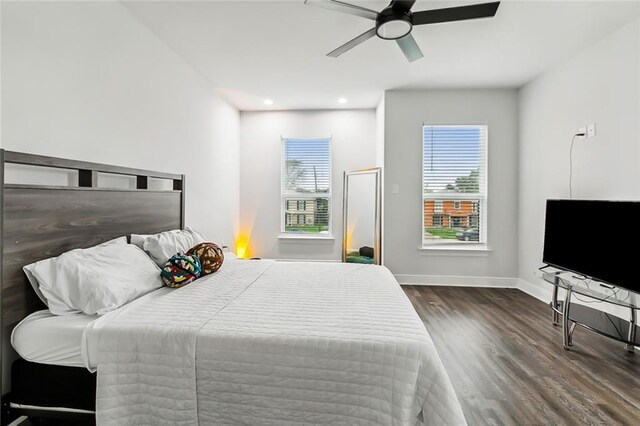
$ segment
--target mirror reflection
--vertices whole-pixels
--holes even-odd
[[[364,170],[345,172],[344,180],[344,224],[343,247],[343,261],[348,263],[381,264],[380,242],[381,236],[381,202],[380,198],[381,184],[381,168],[373,168]]]

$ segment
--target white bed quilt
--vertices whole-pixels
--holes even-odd
[[[427,331],[400,287],[386,268],[372,265],[259,261],[227,262],[219,272],[103,319],[93,331],[98,342],[97,420],[99,425],[210,425],[233,424],[282,425],[316,424],[369,424],[392,425],[439,424],[462,425],[466,423],[453,388]]]

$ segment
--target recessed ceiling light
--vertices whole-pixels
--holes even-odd
[[[269,99],[265,99],[263,102],[264,104],[269,106],[274,104],[273,100]]]
[[[347,103],[347,99],[345,98],[339,98],[338,101],[339,104],[345,104]]]

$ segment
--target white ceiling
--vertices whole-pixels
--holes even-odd
[[[384,90],[403,88],[458,88],[519,87],[552,66],[625,24],[640,16],[640,1],[503,1],[495,18],[415,27],[413,33],[424,54],[424,59],[408,64],[395,42],[374,38],[337,58],[327,58],[325,54],[373,26],[369,20],[304,4],[304,0],[286,1],[235,1],[124,2],[125,7],[164,42],[208,80],[240,110],[278,109],[370,108],[376,106]],[[477,3],[484,1],[440,1],[418,0],[413,9],[421,10]],[[355,0],[351,2],[380,11],[388,2]],[[268,108],[262,103],[265,98],[273,99],[274,105]],[[336,104],[339,96],[349,99],[345,106]]]

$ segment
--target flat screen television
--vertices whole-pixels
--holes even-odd
[[[640,293],[640,218],[640,202],[636,201],[555,200],[547,200],[546,209],[543,262],[548,265],[567,270],[592,279]]]

